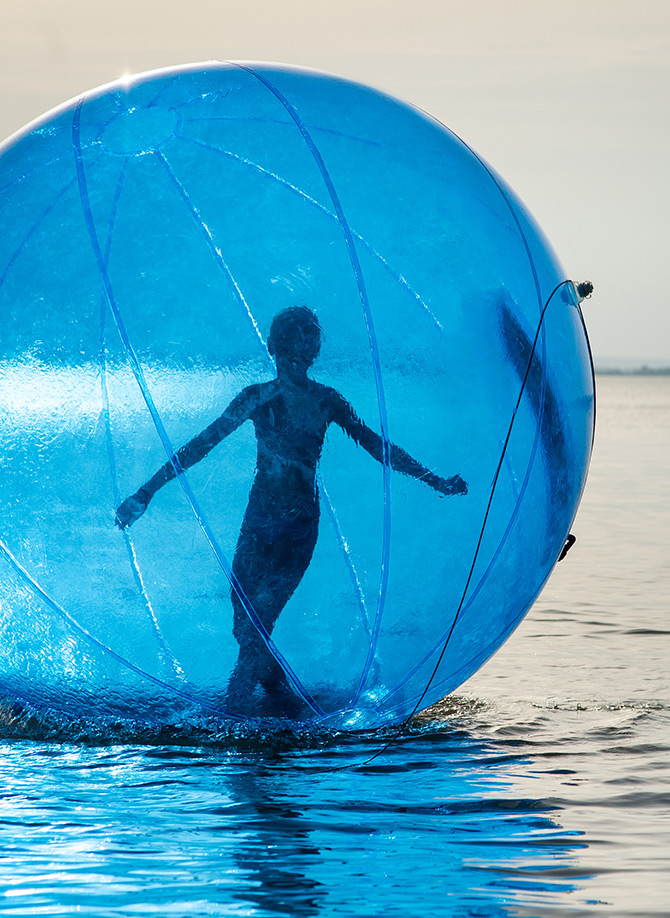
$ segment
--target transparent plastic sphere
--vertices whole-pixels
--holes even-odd
[[[419,110],[367,87],[333,76],[278,65],[217,63],[150,73],[82,95],[6,142],[0,154],[0,520],[0,695],[74,716],[128,717],[159,723],[211,715],[238,719],[282,717],[356,727],[391,721],[433,703],[465,681],[508,637],[537,597],[564,545],[585,480],[592,439],[593,387],[588,345],[575,292],[537,226],[506,184],[460,138]]]

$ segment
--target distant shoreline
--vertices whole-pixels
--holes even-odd
[[[600,367],[595,368],[596,375],[637,376],[670,376],[670,366],[666,367],[661,367],[655,368],[644,365],[640,367],[631,369]]]

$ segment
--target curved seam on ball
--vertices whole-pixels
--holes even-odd
[[[257,341],[267,362],[274,368],[273,361],[252,311],[213,237],[211,232],[202,217],[200,213],[167,161],[163,154],[156,154],[163,164],[171,180],[175,185],[194,219],[204,234],[208,245],[214,256],[216,262],[232,287],[234,295],[250,322]],[[350,578],[354,587],[359,604],[359,608],[367,619],[367,611],[364,603],[360,605],[360,596],[362,592],[357,573],[349,554],[346,542],[337,522],[334,509],[330,503],[330,499],[325,490],[320,472],[317,476],[317,481],[326,494],[327,508],[336,537],[344,554]]]
[[[233,573],[204,515],[176,456],[164,425],[155,405],[136,354],[132,346],[113,292],[109,276],[104,264],[90,206],[79,137],[81,110],[83,99],[79,99],[73,117],[73,141],[83,214],[103,285],[134,374],[165,450],[200,526],[221,567],[259,633],[264,642],[304,701],[319,715],[324,713],[312,699],[270,638]]]
[[[303,190],[275,173],[248,159],[228,150],[224,150],[203,141],[177,133],[178,139],[230,158],[280,184],[305,200],[311,205],[326,215],[332,220],[338,221],[337,215]],[[444,333],[444,326],[405,277],[401,274],[364,237],[352,228],[352,235],[363,244],[366,248],[384,267],[391,275],[410,295],[427,314],[431,320],[440,331]]]
[[[240,721],[244,718],[226,712],[173,686],[153,676],[110,648],[94,636],[55,600],[46,592],[13,555],[3,541],[0,539],[0,552],[34,594],[43,600],[47,605],[67,622],[72,629],[80,634],[86,641],[106,655],[112,658],[136,674],[146,679],[155,685],[221,716],[230,717]]]
[[[120,504],[121,498],[119,489],[111,417],[109,393],[107,378],[108,372],[105,343],[106,327],[106,314],[108,307],[106,296],[102,292],[100,308],[99,360],[102,404],[105,427],[105,434],[114,508]],[[144,604],[163,660],[169,663],[177,678],[184,679],[184,672],[174,655],[169,649],[163,636],[143,579],[132,538],[128,530],[123,529],[124,542],[134,581]],[[118,178],[112,203],[103,258],[108,269],[118,204],[126,176],[128,164],[127,159],[123,164]]]
[[[385,399],[379,354],[374,326],[366,289],[352,234],[335,188],[324,161],[312,137],[293,106],[274,85],[250,68],[237,64],[239,68],[251,74],[272,93],[285,108],[294,121],[310,151],[321,174],[336,211],[358,288],[368,334],[374,373],[383,445],[383,482],[384,492],[382,557],[380,583],[377,608],[372,636],[365,665],[354,697],[350,703],[354,704],[361,695],[375,656],[387,593],[389,573],[391,520],[390,511],[390,443]]]
[[[541,410],[537,421],[533,443],[529,457],[523,482],[513,510],[505,530],[495,551],[485,571],[460,611],[459,618],[463,618],[483,587],[507,541],[520,512],[522,502],[525,496],[534,466],[541,437],[541,432],[545,409],[545,396],[547,375],[546,366],[546,337],[543,324],[542,329],[542,338],[543,354],[542,369]],[[388,692],[382,699],[375,703],[374,707],[378,708],[410,681],[440,650],[449,635],[448,630],[438,639],[433,647],[411,671],[403,678],[401,682]],[[403,702],[407,706],[414,702]]]

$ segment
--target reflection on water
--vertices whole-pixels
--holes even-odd
[[[551,903],[579,886],[575,879],[576,852],[585,846],[581,835],[561,828],[559,807],[539,798],[521,798],[515,793],[514,774],[527,769],[528,760],[511,752],[509,743],[477,741],[466,729],[454,730],[439,712],[373,763],[353,771],[345,767],[362,761],[378,748],[380,735],[349,737],[245,734],[208,747],[116,745],[94,746],[13,741],[3,747],[2,839],[5,856],[0,865],[0,880],[7,896],[32,913],[78,909],[78,914],[157,914],[167,909],[177,914],[330,915],[412,914],[505,916],[518,913],[519,904]],[[445,711],[453,719],[458,706]]]

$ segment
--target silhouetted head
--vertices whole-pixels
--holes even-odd
[[[304,374],[318,356],[321,347],[322,333],[316,314],[305,306],[293,306],[282,311],[275,316],[272,322],[268,339],[268,350],[275,359],[279,371],[280,366]]]

